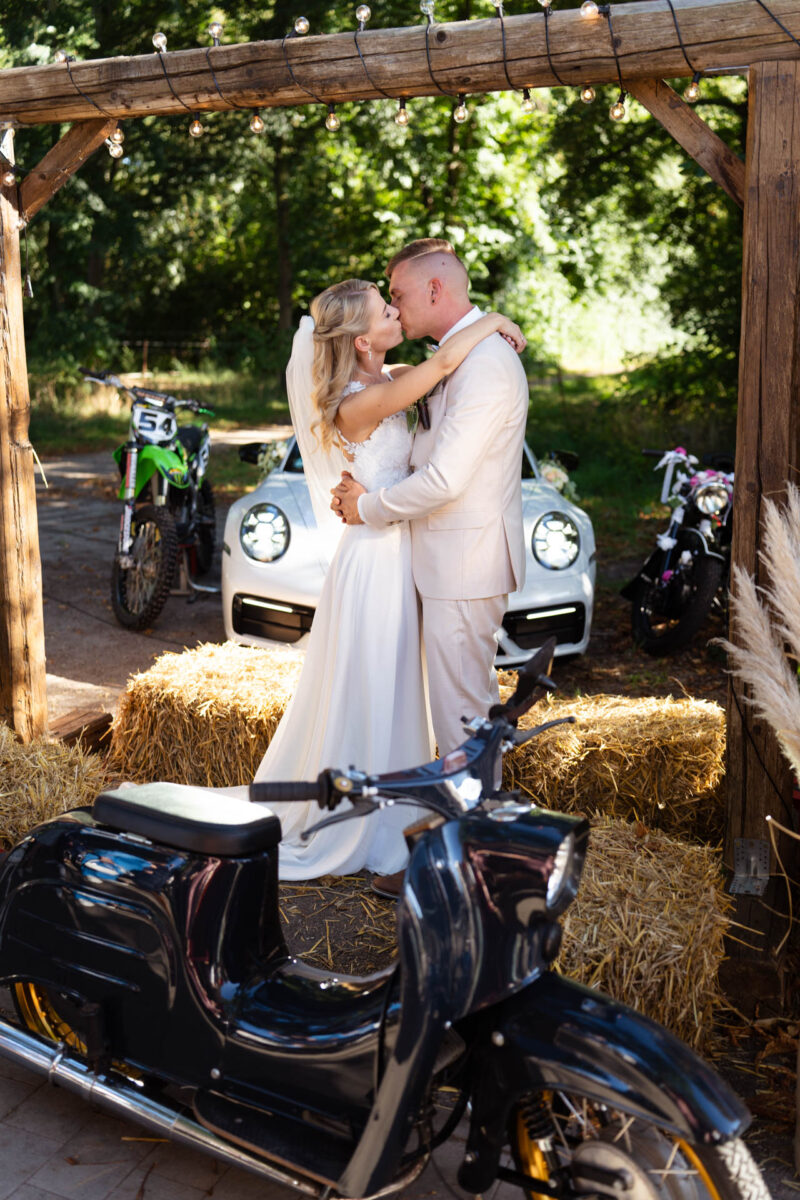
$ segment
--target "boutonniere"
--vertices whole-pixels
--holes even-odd
[[[416,402],[409,406],[405,411],[408,431],[413,434],[416,430],[419,422],[419,410]]]

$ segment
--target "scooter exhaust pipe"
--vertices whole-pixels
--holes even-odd
[[[88,1066],[73,1058],[66,1058],[64,1045],[48,1046],[32,1036],[0,1020],[0,1054],[48,1077],[50,1081],[110,1110],[120,1118],[138,1123],[172,1140],[212,1155],[225,1163],[245,1169],[276,1183],[288,1186],[307,1196],[322,1200],[332,1192],[330,1188],[296,1176],[266,1162],[223,1140],[190,1118],[141,1094],[122,1079],[111,1084],[93,1073]]]

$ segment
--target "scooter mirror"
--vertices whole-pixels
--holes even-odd
[[[519,670],[517,685],[514,694],[503,704],[493,706],[489,711],[489,719],[504,717],[513,724],[544,695],[545,691],[554,691],[556,686],[549,677],[557,642],[555,637],[550,637]]]

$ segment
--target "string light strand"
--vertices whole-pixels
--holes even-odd
[[[211,61],[211,51],[213,47],[207,47],[205,51],[205,55],[214,86],[221,99],[232,108],[239,109],[250,109],[251,105],[242,105],[230,99],[224,95],[221,89]],[[215,45],[220,44],[215,41]]]
[[[684,99],[691,103],[698,99],[700,92],[699,84],[701,73],[689,57],[680,29],[676,12],[672,0],[667,0],[682,53],[687,65],[692,73],[692,79],[684,94]]]
[[[547,60],[550,69],[557,82],[563,86],[571,86],[560,75],[555,68],[552,58],[551,52],[549,32],[550,5],[548,3],[544,8],[545,36],[545,43]]]
[[[103,115],[114,120],[114,115],[106,110],[89,95],[82,90],[75,80],[72,73],[71,66],[72,56],[64,54],[63,59],[70,81],[77,92],[81,97],[90,103]]]

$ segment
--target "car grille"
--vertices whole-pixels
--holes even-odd
[[[555,636],[558,644],[570,644],[580,642],[584,636],[586,617],[585,608],[582,603],[560,605],[548,608],[512,611],[507,612],[503,619],[503,627],[516,644],[522,649],[538,648],[547,637]]]
[[[315,611],[313,608],[237,594],[233,597],[232,610],[232,618],[233,628],[236,633],[292,643],[297,641],[310,630]]]

